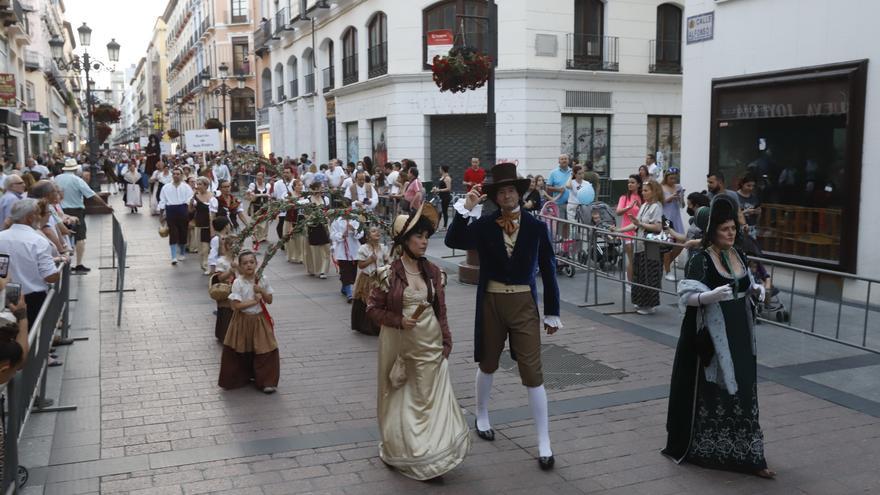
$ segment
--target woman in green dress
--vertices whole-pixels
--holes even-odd
[[[758,415],[756,343],[754,334],[751,297],[754,292],[761,298],[765,296],[763,287],[751,280],[745,256],[734,247],[739,230],[736,206],[724,196],[715,198],[710,207],[701,208],[697,215],[697,222],[705,233],[703,247],[688,263],[684,278],[678,284],[679,304],[685,314],[676,351],[671,382],[667,424],[667,446],[662,452],[679,463],[686,461],[703,467],[748,473],[767,478],[775,477],[775,472],[768,469],[764,454],[763,436]]]

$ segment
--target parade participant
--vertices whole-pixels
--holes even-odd
[[[282,170],[280,178],[273,183],[271,190],[271,195],[275,200],[284,201],[288,201],[294,190],[293,173],[288,167]],[[288,211],[283,208],[278,215],[278,220],[276,226],[276,232],[278,239],[282,239],[284,232],[284,228],[285,218]]]
[[[220,284],[233,284],[237,267],[237,262],[234,255],[234,238],[228,235],[228,222],[223,218],[219,218],[214,221],[225,233],[216,237],[218,249],[215,257],[212,261],[212,267],[214,271],[210,279],[209,285]],[[227,299],[217,301],[215,328],[215,337],[219,343],[223,344],[233,313],[231,302]]]
[[[212,275],[217,272],[216,264],[221,254],[221,243],[222,239],[231,233],[230,223],[226,217],[214,217],[211,221],[212,237],[209,245],[208,268]]]
[[[341,292],[346,298],[348,303],[352,303],[353,295],[353,286],[357,272],[357,254],[360,246],[359,239],[363,236],[363,232],[359,231],[360,223],[356,220],[338,216],[330,226],[330,238],[332,242],[333,255],[338,265],[341,285]]]
[[[470,433],[451,384],[448,357],[452,348],[452,340],[446,315],[445,294],[442,270],[425,258],[429,238],[435,231],[439,222],[439,214],[431,204],[425,204],[412,214],[398,216],[393,223],[394,244],[401,256],[381,272],[379,285],[373,289],[369,300],[368,315],[374,323],[381,326],[378,356],[378,402],[377,415],[380,439],[379,452],[382,461],[406,476],[418,480],[428,480],[445,474],[461,463],[470,449]]]
[[[326,279],[326,273],[329,268],[330,260],[330,240],[326,223],[316,225],[306,225],[308,246],[305,253],[304,260],[307,270],[310,276],[317,276],[321,279]],[[307,204],[327,208],[330,203],[328,198],[322,194],[320,184],[316,182],[310,186],[310,194]]]
[[[538,462],[541,469],[552,469],[555,461],[550,445],[547,400],[543,379],[540,349],[541,345],[541,323],[537,306],[536,273],[541,272],[544,298],[544,328],[549,336],[563,326],[559,316],[559,291],[556,278],[556,263],[546,224],[532,216],[521,214],[520,202],[530,183],[528,179],[518,178],[515,163],[501,163],[491,168],[492,183],[483,185],[486,195],[481,197],[480,189],[475,188],[455,204],[456,215],[446,234],[446,246],[455,249],[478,251],[480,262],[480,276],[477,294],[474,343],[476,360],[479,364],[476,379],[476,427],[479,438],[491,441],[496,437],[489,420],[488,407],[493,379],[505,342],[509,338],[511,352],[516,358],[522,382],[528,389],[529,401],[537,429]],[[488,197],[500,207],[496,212],[480,218],[481,208],[477,208],[478,202]],[[468,216],[477,218],[468,224]]]
[[[287,255],[287,261],[291,263],[302,264],[306,249],[306,236],[303,232],[291,233],[296,227],[299,216],[297,205],[288,209],[284,217],[284,237],[290,236],[288,242],[283,247]],[[303,188],[303,181],[296,179],[294,181],[294,189],[291,195],[290,201],[296,205],[308,204],[308,199],[304,197]]]
[[[360,209],[372,212],[378,203],[378,193],[373,184],[366,182],[367,177],[365,171],[358,171],[355,176],[354,182],[349,187],[345,189],[344,197],[351,201],[351,206],[356,209]]]
[[[248,215],[253,219],[259,210],[269,201],[271,189],[270,185],[265,180],[265,176],[264,172],[257,172],[255,179],[248,187],[246,197],[249,202],[248,211]],[[253,236],[253,250],[258,251],[261,243],[265,242],[267,239],[268,222],[260,222],[254,227]],[[279,224],[284,223],[279,219]]]
[[[127,168],[122,174],[122,178],[125,184],[124,195],[124,202],[126,206],[130,208],[130,213],[138,213],[138,208],[142,206],[141,188],[140,184],[141,178],[141,174],[137,169],[136,162],[132,161],[127,164]]]
[[[367,239],[365,243],[358,248],[357,256],[358,262],[357,266],[358,270],[354,288],[351,316],[351,328],[362,333],[375,336],[379,334],[379,327],[368,318],[366,312],[370,294],[375,286],[374,277],[377,270],[390,262],[390,255],[388,249],[381,242],[381,229],[376,225],[370,225],[367,229],[366,235]]]
[[[277,342],[274,333],[274,325],[266,305],[273,303],[273,291],[265,275],[258,280],[256,276],[258,262],[255,253],[245,250],[237,258],[239,274],[233,283],[229,299],[233,312],[225,337],[218,383],[220,387],[227,390],[243,387],[252,379],[256,388],[267,394],[275,393],[280,377],[280,361]]]
[[[158,208],[169,230],[169,241],[172,261],[171,265],[177,265],[178,261],[184,261],[188,232],[188,206],[193,194],[192,190],[182,179],[182,169],[175,168],[172,174],[172,182],[163,187],[159,199]]]
[[[219,186],[220,194],[216,196],[216,200],[211,203],[212,208],[211,212],[216,216],[224,216],[229,220],[233,231],[238,230],[240,220],[242,224],[246,224],[247,220],[242,210],[240,201],[231,192],[231,182],[227,180],[221,180]]]
[[[165,185],[172,182],[173,178],[171,171],[161,160],[155,163],[155,170],[150,177],[149,181],[153,186],[153,194],[151,197],[151,203],[156,205],[151,209],[154,215],[159,214],[159,210],[158,205],[160,198],[161,191]]]
[[[152,177],[157,167],[157,165],[160,160],[161,146],[159,136],[152,134],[148,136],[148,143],[145,149],[145,167],[144,172],[148,178]]]
[[[757,366],[751,295],[756,293],[761,301],[766,296],[765,287],[751,279],[746,256],[733,246],[740,232],[738,206],[725,195],[718,195],[709,208],[703,207],[697,213],[697,222],[705,233],[700,251],[687,263],[685,278],[678,283],[679,306],[685,313],[676,350],[671,381],[667,422],[667,446],[662,452],[679,463],[688,462],[705,467],[749,473],[765,478],[773,478],[776,473],[769,469],[765,460],[763,435],[759,422]]]
[[[211,212],[211,204],[217,200],[210,191],[210,180],[205,177],[199,177],[196,181],[196,189],[189,206],[195,226],[196,234],[199,245],[198,251],[200,255],[200,265],[205,275],[210,275],[208,260],[210,252],[210,244],[212,237],[212,225],[213,216]]]

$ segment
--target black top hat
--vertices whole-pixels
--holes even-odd
[[[509,185],[513,185],[517,190],[521,196],[525,195],[530,185],[531,180],[526,178],[521,178],[517,175],[515,163],[501,163],[495,165],[490,169],[491,181],[486,181],[483,186],[484,191],[488,196],[488,198],[494,200],[496,194],[499,188]]]

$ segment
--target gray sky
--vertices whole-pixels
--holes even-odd
[[[145,55],[156,19],[161,16],[167,4],[167,0],[64,0],[65,10],[64,19],[71,23],[74,30],[74,36],[78,36],[75,30],[85,22],[93,30],[91,43],[88,49],[90,54],[102,61],[108,62],[106,45],[113,37],[121,45],[119,61],[116,67],[126,67],[139,61]],[[99,88],[109,86],[109,74],[103,72],[95,79]],[[77,53],[83,53],[77,38]]]

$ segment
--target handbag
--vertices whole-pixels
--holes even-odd
[[[158,231],[159,236],[163,238],[165,238],[169,236],[169,229],[168,225],[163,223],[164,224],[160,224]]]

